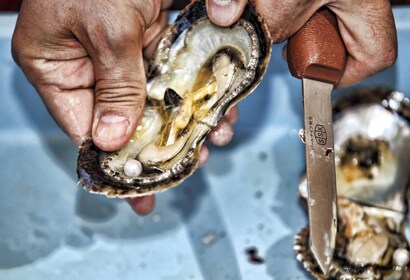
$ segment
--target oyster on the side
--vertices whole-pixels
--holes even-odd
[[[142,119],[131,139],[121,150],[111,153],[106,153],[98,149],[89,138],[80,148],[77,169],[80,184],[88,191],[114,197],[134,197],[161,191],[178,184],[188,176],[197,168],[200,148],[211,128],[215,126],[228,109],[252,92],[262,79],[270,57],[270,37],[266,27],[250,5],[246,5],[245,12],[235,25],[225,28],[216,26],[207,18],[204,0],[192,4],[182,12],[164,34],[159,43],[150,67],[148,78],[146,104]]]
[[[308,247],[309,229],[305,228],[295,237],[295,247],[297,258],[311,274],[320,279],[410,279],[409,263],[410,259],[409,245],[405,236],[405,230],[407,218],[407,197],[410,180],[410,102],[402,93],[381,88],[370,88],[353,92],[341,98],[334,106],[334,129],[336,176],[338,199],[338,222],[334,258],[327,276],[323,276]],[[302,201],[306,204],[307,192],[306,178],[299,184],[299,191]]]

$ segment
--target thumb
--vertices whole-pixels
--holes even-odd
[[[143,31],[142,28],[137,32],[132,32],[128,34],[106,38],[107,42],[100,42],[96,49],[96,53],[91,55],[94,67],[96,81],[95,90],[95,95],[94,114],[92,128],[92,135],[95,145],[101,149],[107,151],[112,151],[120,149],[131,137],[137,126],[142,114],[144,106],[146,93],[146,79],[142,54],[142,43]]]
[[[218,25],[223,26],[228,26],[233,24],[239,19],[243,12],[247,2],[247,0],[206,0],[206,6],[208,15],[211,21]]]

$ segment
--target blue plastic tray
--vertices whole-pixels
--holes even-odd
[[[0,17],[0,268],[0,279],[70,279],[164,279],[168,280],[195,279],[259,279],[309,279],[295,258],[292,247],[294,234],[308,222],[297,198],[297,185],[304,168],[303,146],[297,134],[302,125],[301,83],[289,75],[286,64],[281,57],[281,46],[274,46],[273,56],[267,75],[258,89],[240,105],[240,119],[235,128],[234,142],[225,148],[211,147],[211,155],[208,164],[179,187],[158,195],[156,211],[146,217],[137,217],[124,202],[89,194],[77,187],[75,170],[77,149],[57,127],[44,108],[40,99],[10,57],[10,39],[17,15],[3,13]],[[410,8],[401,8],[394,11],[399,35],[399,59],[393,67],[362,83],[370,85],[387,85],[410,94]],[[255,247],[264,262],[260,264],[249,261],[247,251]]]

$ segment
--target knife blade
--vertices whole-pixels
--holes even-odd
[[[310,249],[324,275],[328,273],[333,257],[337,227],[337,202],[334,158],[333,147],[333,126],[332,117],[331,94],[334,85],[339,81],[343,74],[346,62],[346,51],[339,32],[335,16],[327,8],[322,8],[313,15],[303,27],[288,40],[287,55],[289,69],[292,75],[302,79],[303,102],[304,108],[304,127],[308,198],[308,210],[310,235],[309,239]]]

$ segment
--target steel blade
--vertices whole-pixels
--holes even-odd
[[[333,88],[332,84],[309,79],[303,78],[304,111],[305,133],[306,159],[308,194],[308,205],[310,232],[310,248],[324,274],[326,275],[330,266],[333,256],[337,226],[336,189],[335,179],[333,127],[332,118],[331,93]]]

